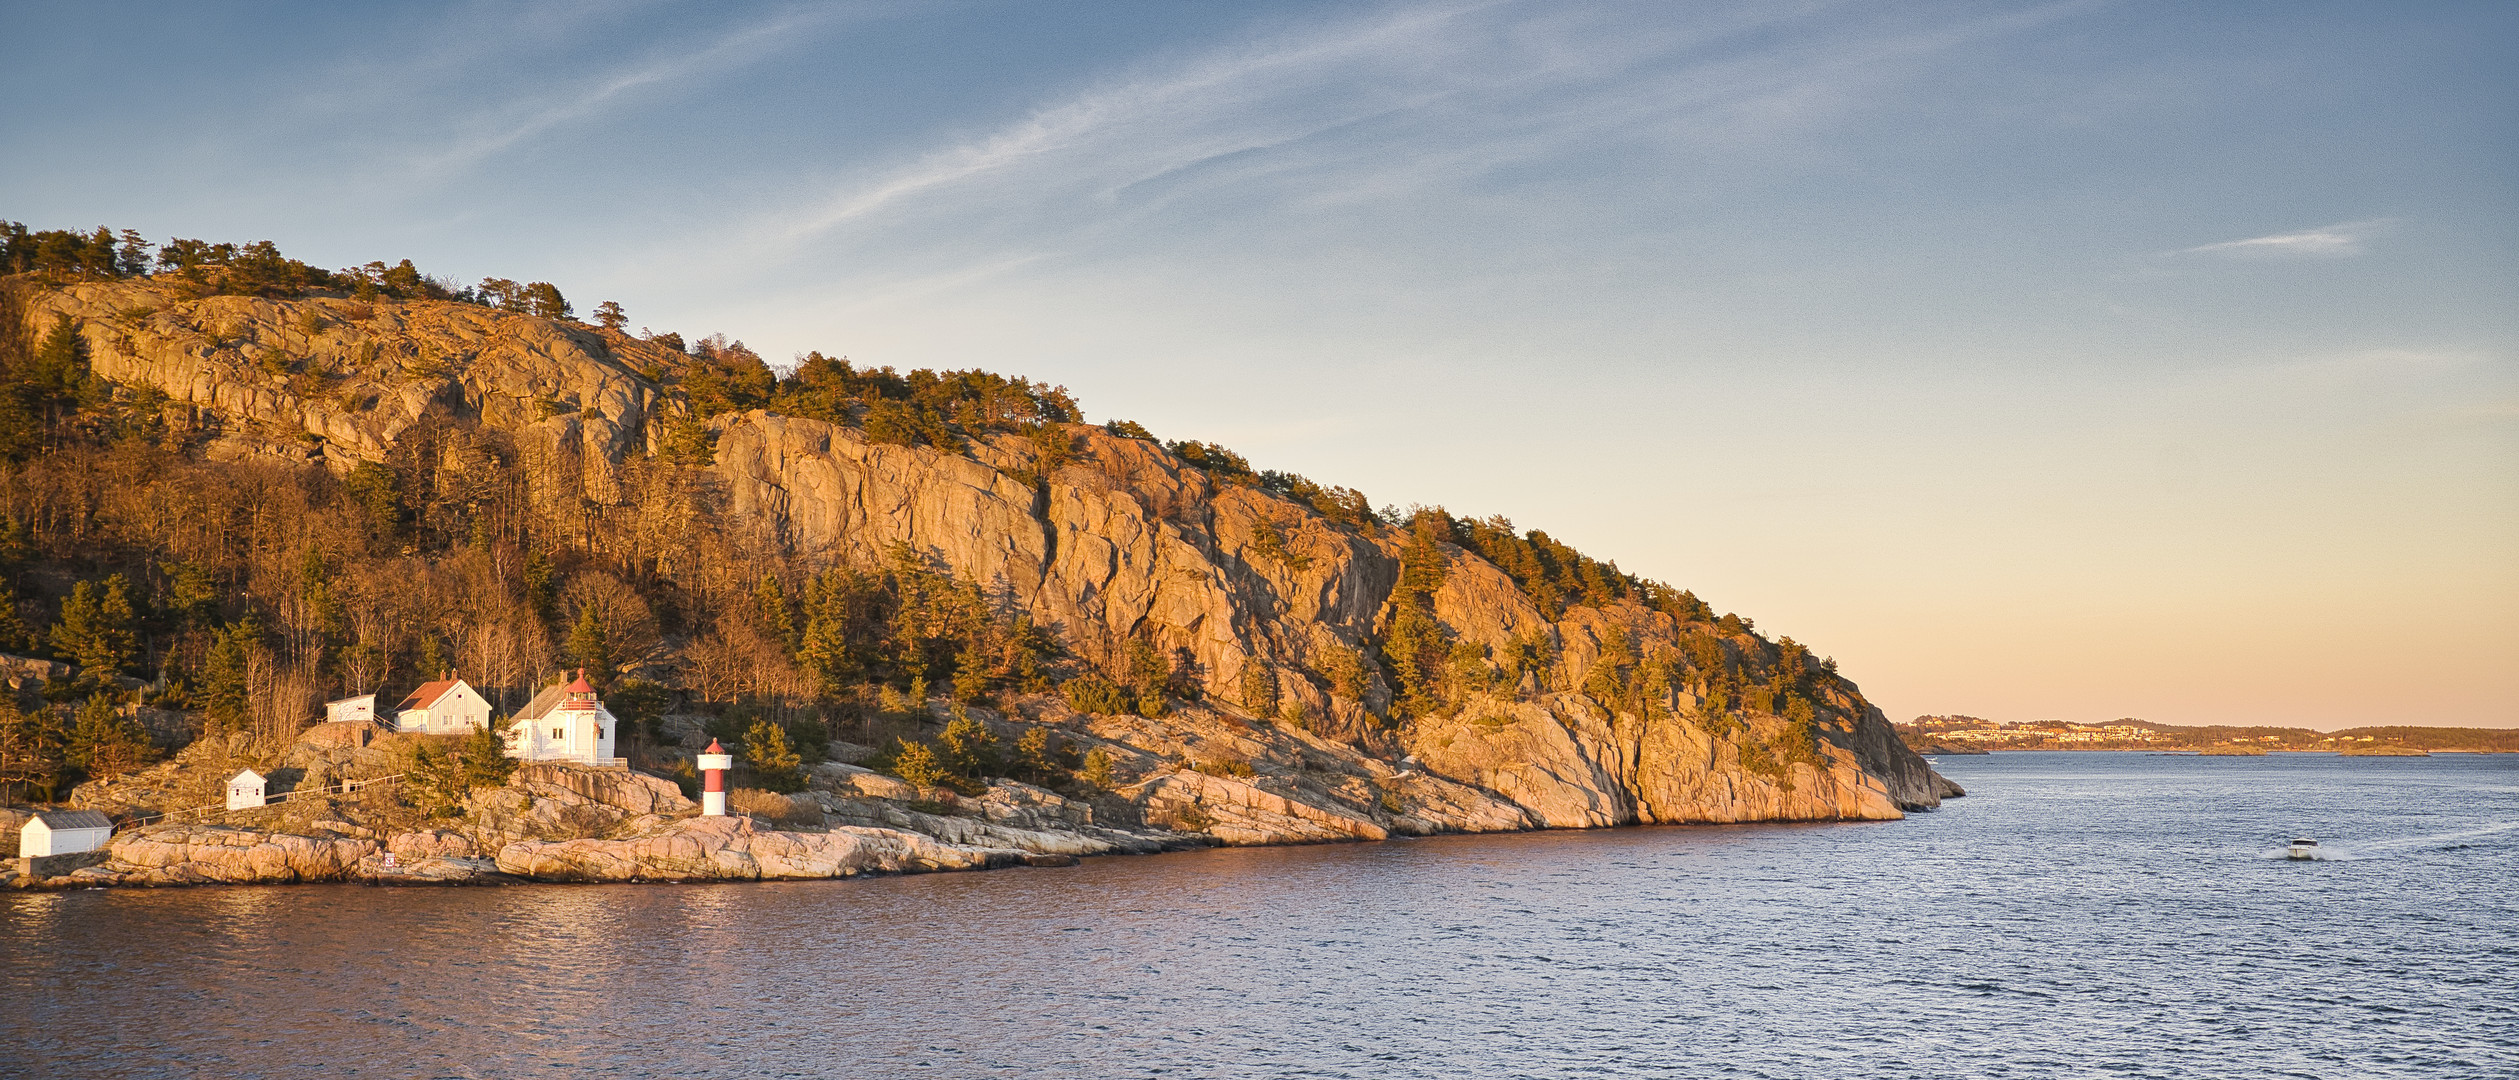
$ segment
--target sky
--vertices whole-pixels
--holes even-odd
[[[2519,725],[2519,79],[2519,6],[2506,3],[1143,3],[714,3],[0,5],[0,36],[20,43],[0,77],[0,218],[278,245],[319,266],[405,258],[449,280],[551,280],[583,310],[615,299],[637,328],[738,337],[777,362],[812,349],[871,365],[986,368],[1068,386],[1095,420],[1119,417],[1396,504],[1508,517],[1832,655],[1893,720],[1929,713],[2097,722]]]

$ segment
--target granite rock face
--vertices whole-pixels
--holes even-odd
[[[500,850],[496,863],[501,872],[533,880],[583,882],[793,880],[843,877],[876,872],[894,873],[973,869],[1024,864],[1025,851],[953,845],[924,836],[892,830],[846,827],[818,833],[766,830],[743,816],[687,818],[634,838],[517,842]]]
[[[1500,568],[1447,543],[1429,612],[1452,643],[1493,657],[1538,640],[1553,659],[1515,685],[1466,696],[1445,713],[1395,721],[1392,683],[1375,653],[1396,614],[1405,530],[1336,521],[1291,498],[1193,465],[1154,442],[1067,424],[1068,455],[1051,469],[1028,437],[978,438],[964,453],[872,442],[857,428],[757,411],[716,416],[710,478],[723,503],[724,525],[791,554],[872,562],[902,548],[1025,611],[1085,663],[1111,666],[1133,639],[1185,654],[1207,699],[1164,718],[1056,718],[1126,764],[1125,809],[1141,819],[1097,841],[1125,845],[1186,829],[1223,843],[1287,843],[1434,832],[1681,822],[1890,819],[1961,793],[1899,742],[1883,716],[1842,681],[1822,687],[1807,741],[1780,716],[1709,708],[1685,688],[1611,707],[1586,688],[1613,651],[1674,648],[1713,631],[1630,601],[1546,613]],[[214,454],[282,457],[342,469],[387,457],[403,435],[428,422],[476,424],[508,433],[535,464],[533,482],[597,502],[620,502],[624,478],[688,404],[665,374],[687,357],[616,333],[459,303],[197,297],[173,280],[68,285],[34,297],[30,320],[71,317],[103,377],[161,391],[210,437]],[[613,839],[689,812],[672,785],[530,770],[513,786],[476,796],[469,836],[481,858],[522,844],[648,842]],[[914,799],[871,773],[833,784],[826,818],[883,821]],[[751,867],[843,865],[842,840],[817,840],[790,853],[766,839]],[[1775,647],[1744,629],[1724,632],[1725,647],[1745,654]],[[1253,766],[1251,776],[1181,770],[1209,758]],[[549,855],[600,878],[607,856]],[[981,818],[987,828],[1081,835]],[[1281,714],[1306,716],[1300,732],[1274,723]],[[973,824],[935,827],[980,841]]]
[[[855,429],[756,412],[719,418],[717,470],[738,517],[791,549],[869,561],[900,544],[957,575],[1012,597],[1086,658],[1108,659],[1136,635],[1189,652],[1221,710],[1231,711],[1247,667],[1262,667],[1284,701],[1331,719],[1330,729],[1371,729],[1392,698],[1382,673],[1368,665],[1365,687],[1352,699],[1331,692],[1329,651],[1370,648],[1389,619],[1404,533],[1343,528],[1259,488],[1222,483],[1149,443],[1079,426],[1070,433],[1076,458],[1033,489],[1014,479],[1037,470],[1033,448],[1011,437],[977,446],[970,456],[868,442]],[[1421,822],[1441,831],[1765,820],[1893,819],[1960,792],[1897,741],[1885,717],[1861,698],[1831,690],[1813,759],[1759,772],[1742,764],[1784,734],[1779,717],[1703,720],[1695,697],[1677,692],[1658,718],[1609,713],[1578,691],[1614,633],[1643,644],[1677,641],[1683,629],[1672,616],[1633,603],[1571,610],[1553,622],[1496,566],[1446,544],[1447,568],[1433,612],[1454,639],[1498,654],[1523,637],[1541,636],[1561,652],[1560,668],[1513,701],[1471,702],[1452,717],[1421,718],[1398,733],[1392,748],[1416,755],[1426,773],[1498,795],[1517,812],[1434,800]],[[1373,836],[1392,827],[1366,808],[1303,810],[1312,803],[1262,791],[1246,794],[1212,778],[1157,783],[1146,792],[1157,815],[1191,804],[1250,820],[1214,835],[1232,842],[1292,842]],[[1177,750],[1173,733],[1141,730],[1116,739],[1137,748]]]
[[[121,885],[178,885],[219,883],[279,883],[347,880],[353,877],[362,860],[379,850],[375,840],[355,837],[298,835],[216,825],[169,825],[115,836],[107,863],[79,873]]]
[[[453,302],[361,302],[336,298],[281,300],[235,296],[198,296],[181,281],[154,279],[68,285],[36,295],[28,316],[37,333],[59,316],[70,316],[86,343],[94,372],[117,383],[160,390],[210,435],[212,456],[317,461],[337,468],[384,459],[400,436],[433,417],[475,422],[517,435],[519,444],[598,499],[617,494],[616,468],[626,455],[647,450],[659,408],[672,408],[661,388],[641,375],[681,358],[676,351],[594,328]]]

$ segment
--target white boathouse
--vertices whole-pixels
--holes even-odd
[[[20,857],[35,857],[96,851],[105,847],[113,832],[113,823],[104,813],[94,810],[38,811],[22,826],[19,850]]]

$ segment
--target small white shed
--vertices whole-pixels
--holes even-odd
[[[266,805],[267,779],[251,769],[245,769],[228,781],[225,808],[231,810],[261,807]]]
[[[336,723],[375,719],[375,707],[376,695],[368,694],[327,702],[325,706],[326,722]]]
[[[71,810],[67,811],[36,811],[21,829],[20,856],[27,857],[78,853],[102,849],[109,840],[113,829],[112,821],[103,813],[93,810]]]

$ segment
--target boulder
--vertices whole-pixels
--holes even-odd
[[[1380,840],[1389,837],[1389,828],[1360,810],[1303,797],[1299,792],[1276,793],[1243,780],[1183,770],[1144,781],[1132,794],[1150,820],[1163,822],[1176,829],[1207,834],[1230,846]]]
[[[1019,864],[1027,853],[1013,850],[965,847],[893,830],[844,827],[825,833],[782,832],[759,827],[746,817],[683,818],[649,835],[614,840],[522,841],[501,849],[496,862],[499,871],[530,880],[586,882],[787,880],[842,877],[871,872],[911,872],[970,869]]]
[[[475,845],[469,836],[451,829],[431,829],[395,834],[387,840],[384,850],[394,853],[401,860],[409,861],[437,857],[468,858],[478,854]]]
[[[391,885],[452,885],[505,883],[516,879],[499,872],[494,860],[467,856],[425,855],[411,859],[396,855],[392,865],[388,865],[383,855],[377,854],[362,860],[355,872],[356,879],[370,884]]]
[[[628,816],[696,812],[698,805],[682,795],[680,788],[669,780],[625,769],[601,768],[565,763],[545,762],[520,766],[510,781],[512,786],[546,785],[567,790],[591,802],[618,809]]]
[[[223,826],[178,824],[144,829],[116,836],[109,849],[111,857],[101,869],[125,884],[276,883],[351,879],[362,860],[379,849],[371,839],[305,836]]]

